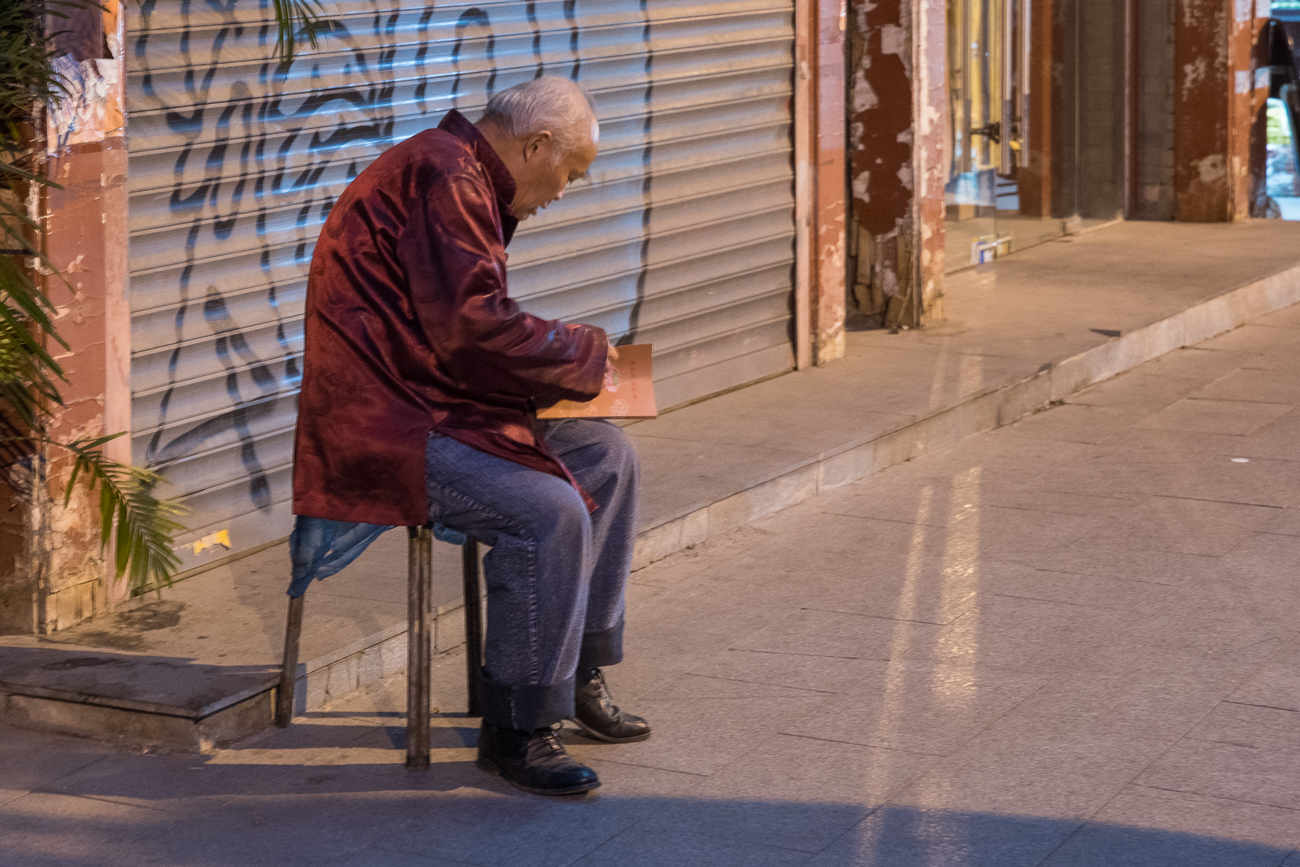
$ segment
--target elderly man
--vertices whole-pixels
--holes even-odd
[[[518,223],[562,197],[566,184],[584,177],[598,150],[598,127],[589,96],[569,80],[546,76],[495,95],[477,125],[452,110],[439,125],[392,147],[359,175],[334,205],[316,246],[307,287],[304,371],[295,448],[294,511],[302,516],[381,525],[417,525],[432,521],[472,535],[492,547],[485,559],[488,611],[477,765],[528,792],[573,795],[599,786],[596,773],[568,756],[553,730],[569,717],[590,737],[616,743],[645,739],[651,731],[644,720],[619,710],[609,699],[601,668],[621,661],[625,587],[634,540],[638,476],[637,457],[617,426],[591,419],[538,423],[534,409],[562,400],[595,398],[615,351],[600,328],[544,320],[523,312],[507,293],[505,249]]]

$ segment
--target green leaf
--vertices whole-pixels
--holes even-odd
[[[51,443],[70,450],[75,456],[73,472],[65,492],[65,505],[69,502],[78,477],[84,475],[87,488],[92,491],[99,487],[99,508],[101,520],[101,545],[106,548],[111,540],[115,546],[115,574],[119,577],[126,575],[133,594],[170,584],[180,561],[172,546],[172,537],[186,528],[177,520],[187,510],[173,502],[155,497],[151,491],[162,479],[153,472],[106,459],[102,453],[103,446],[121,433],[68,443]]]
[[[305,38],[312,48],[317,48],[319,31],[330,29],[330,21],[325,17],[323,3],[319,0],[273,0],[277,29],[277,38],[275,54],[280,57],[280,68],[282,72],[288,70],[293,62],[297,46],[301,39]]]
[[[64,500],[66,506],[78,483],[98,496],[101,546],[115,545],[114,568],[119,577],[126,575],[133,592],[169,584],[181,560],[172,549],[172,537],[184,527],[177,521],[184,509],[152,494],[162,478],[149,471],[110,460],[103,455],[103,447],[121,433],[60,443],[43,433],[48,407],[62,403],[57,384],[66,377],[49,347],[71,348],[54,327],[55,308],[28,271],[30,263],[67,284],[67,280],[40,251],[44,227],[27,213],[26,194],[32,183],[59,190],[63,188],[40,174],[25,137],[36,105],[67,92],[67,85],[52,67],[54,53],[43,17],[66,18],[58,7],[105,8],[93,0],[0,0],[0,248],[21,252],[0,254],[0,435],[0,458],[20,460],[38,443],[68,448],[74,459]],[[317,30],[325,21],[320,0],[275,0],[282,61],[286,66],[301,35],[315,46]]]

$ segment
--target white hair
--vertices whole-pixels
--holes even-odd
[[[590,141],[598,141],[598,128],[592,99],[585,89],[571,80],[555,76],[543,76],[505,90],[492,97],[481,120],[494,123],[516,138],[523,138],[542,131],[549,131],[557,145],[555,156],[557,163],[569,154],[582,148]]]

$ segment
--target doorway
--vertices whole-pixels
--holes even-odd
[[[947,0],[949,121],[947,130],[949,167],[946,195],[945,251],[947,272],[991,265],[1000,257],[1123,217],[1125,196],[1125,121],[1130,29],[1126,0]]]

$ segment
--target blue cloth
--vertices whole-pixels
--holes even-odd
[[[296,598],[304,595],[313,580],[322,580],[339,572],[360,556],[373,541],[392,527],[372,524],[342,522],[297,515],[290,539],[292,570],[292,579],[287,595]],[[458,545],[464,545],[468,537],[440,524],[433,524],[433,533],[439,540]]]

